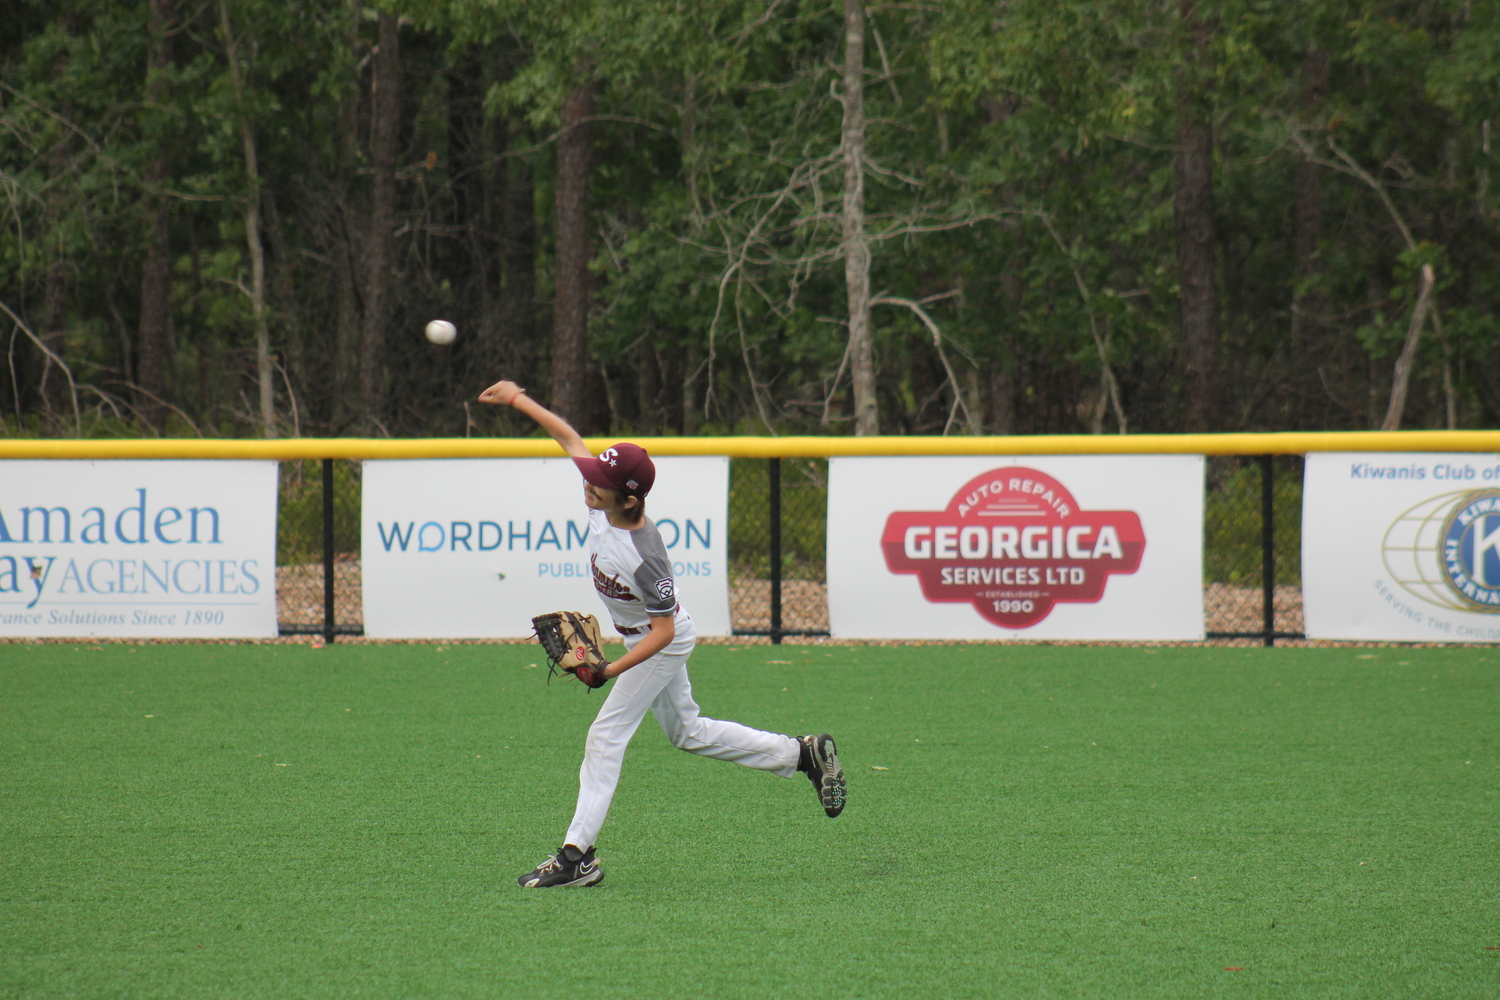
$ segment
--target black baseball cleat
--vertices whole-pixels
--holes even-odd
[[[838,760],[835,742],[830,735],[807,735],[799,739],[800,749],[800,758],[798,770],[809,776],[821,805],[830,818],[838,816],[843,810],[846,802],[846,781]]]
[[[549,887],[579,887],[596,885],[602,880],[603,874],[592,847],[586,852],[581,852],[575,845],[565,845],[555,855],[550,857],[535,869],[518,878],[518,885],[524,888]]]

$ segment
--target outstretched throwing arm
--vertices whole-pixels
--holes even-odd
[[[478,398],[480,402],[495,405],[508,405],[530,417],[556,440],[568,456],[576,458],[592,458],[593,455],[574,428],[564,419],[527,396],[524,390],[511,380],[501,380],[483,391]]]

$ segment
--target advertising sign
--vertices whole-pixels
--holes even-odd
[[[836,637],[871,638],[1193,639],[1202,637],[1202,525],[1203,461],[1202,456],[1068,456],[1064,457],[892,458],[838,458],[830,461],[828,567],[831,630]]]
[[[532,635],[531,617],[548,611],[575,610],[599,615],[607,635],[614,635],[594,590],[588,551],[588,511],[583,502],[582,479],[571,459],[410,460],[365,462],[363,478],[362,566],[365,634],[383,638],[455,638],[522,637]],[[728,459],[721,457],[665,457],[654,459],[658,476],[646,504],[647,516],[657,524],[672,561],[677,591],[700,635],[728,635]]]
[[[0,461],[0,635],[34,637],[227,638],[277,635],[275,572],[277,489],[277,464],[271,461],[112,461]]]
[[[1305,630],[1309,638],[1445,642],[1500,642],[1500,460],[1494,455],[1458,454],[1357,454],[1323,453],[1307,455],[1304,488],[1302,547]]]

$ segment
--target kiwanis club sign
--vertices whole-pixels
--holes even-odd
[[[1084,511],[1062,483],[1037,470],[1019,466],[988,471],[965,483],[942,511],[892,512],[881,539],[887,566],[894,573],[916,573],[928,601],[969,603],[986,619],[1006,628],[1023,628],[1045,619],[1058,602],[1099,602],[1111,574],[1129,574],[1137,571],[1147,542],[1138,515],[1131,511]]]
[[[1307,456],[1304,495],[1303,565],[1306,632],[1310,637],[1327,638],[1487,642],[1500,641],[1500,459],[1493,455],[1443,454],[1319,454]]]
[[[835,636],[873,638],[996,638],[1189,639],[1202,637],[1202,521],[1203,461],[1201,456],[1058,456],[1028,457],[834,459],[830,464],[828,569],[831,630]]]

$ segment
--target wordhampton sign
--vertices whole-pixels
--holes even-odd
[[[0,461],[0,635],[47,637],[263,637],[277,634],[275,571],[277,467],[275,462],[205,461]]]
[[[1474,454],[1322,454],[1307,455],[1303,518],[1303,586],[1306,635],[1317,638],[1477,642],[1500,642],[1500,457]]]
[[[578,610],[603,616],[594,588],[588,552],[588,510],[584,505],[581,475],[570,459],[377,460],[365,463],[363,477],[362,573],[365,634],[385,638],[467,638],[528,636],[531,617],[547,611]],[[665,457],[655,459],[657,478],[646,512],[657,525],[670,557],[676,589],[700,635],[729,634],[727,536],[728,460],[721,457]]]
[[[1196,456],[1095,456],[1013,459],[890,458],[834,460],[830,471],[829,598],[834,635],[878,638],[1197,638],[1202,636],[1201,571],[1202,459]]]

